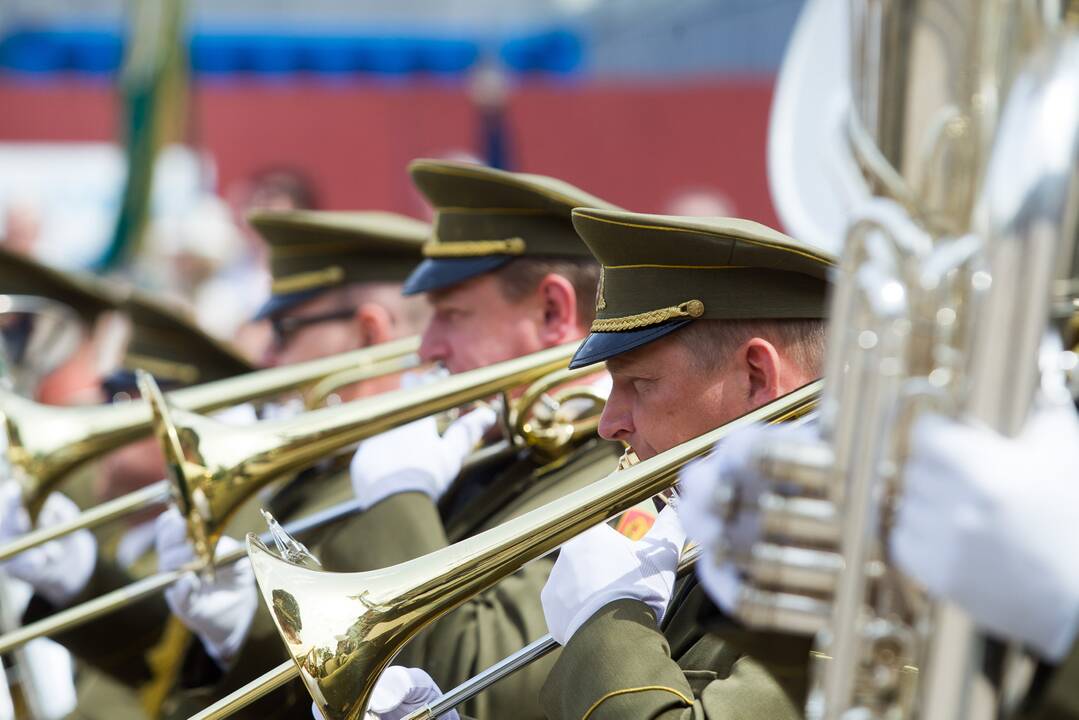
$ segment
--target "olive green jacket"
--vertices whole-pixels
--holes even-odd
[[[528,454],[506,453],[456,479],[440,506],[419,492],[392,495],[363,513],[337,524],[309,547],[327,571],[352,572],[385,567],[426,554],[536,508],[609,474],[615,467],[621,449],[615,444],[592,440],[577,449],[559,463],[541,467]],[[405,648],[394,663],[424,668],[446,690],[547,632],[539,597],[554,559],[538,560],[430,626]],[[169,708],[168,717],[186,717],[288,659],[284,647],[267,609],[260,604],[252,628],[234,664],[219,682],[179,693]],[[516,720],[543,717],[538,705],[538,691],[553,661],[552,657],[492,688],[461,708],[463,713],[483,720],[512,717]],[[236,713],[236,718],[310,717],[310,698],[300,681],[294,681]]]
[[[729,632],[711,633],[704,630],[704,618],[713,608],[692,574],[679,580],[661,632],[651,609],[636,600],[618,600],[605,606],[576,632],[564,648],[540,694],[543,707],[549,720],[636,720],[646,718],[697,720],[705,718],[775,720],[799,718],[805,701],[809,640],[779,635],[758,636],[729,626]]]

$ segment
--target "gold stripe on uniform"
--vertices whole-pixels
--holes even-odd
[[[472,257],[502,254],[513,255],[522,255],[525,251],[526,245],[524,239],[517,237],[504,240],[489,240],[448,242],[430,241],[423,246],[423,256],[428,257]]]
[[[271,288],[272,294],[286,294],[335,285],[341,282],[345,276],[345,270],[339,266],[331,266],[323,269],[287,276],[273,281]]]
[[[656,685],[622,689],[610,692],[600,698],[586,711],[581,720],[587,720],[599,707],[604,702],[614,697],[629,694],[652,691],[657,691],[666,692],[674,695],[687,706],[693,706],[693,701],[685,695],[676,689],[664,686],[660,686]]]

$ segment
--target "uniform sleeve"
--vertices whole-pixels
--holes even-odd
[[[547,633],[539,597],[551,568],[551,559],[541,559],[532,563],[436,622],[415,637],[395,660],[395,664],[424,668],[444,692]],[[386,567],[448,546],[448,542],[437,508],[427,496],[420,493],[401,493],[387,498],[338,528],[319,550],[325,570],[356,571]],[[550,656],[502,681],[460,708],[463,715],[520,720],[543,717],[538,704],[538,691],[554,659]]]
[[[763,666],[729,646],[721,647],[709,668],[684,669],[672,659],[668,643],[656,626],[654,614],[645,604],[631,600],[618,600],[606,606],[581,627],[563,649],[541,693],[542,706],[550,720],[613,720],[617,718],[677,720],[768,718],[772,720],[796,719],[802,715]]]
[[[52,639],[66,647],[74,656],[127,685],[135,687],[151,679],[154,673],[147,661],[147,653],[160,641],[169,616],[169,611],[162,593],[155,594],[105,616],[53,636]],[[94,571],[86,587],[68,606],[73,606],[133,582],[134,578],[110,560],[99,555]],[[36,594],[24,614],[23,623],[28,624],[54,614],[58,609]]]

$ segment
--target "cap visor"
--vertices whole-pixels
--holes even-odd
[[[691,318],[670,321],[666,323],[637,330],[617,332],[593,332],[588,335],[579,347],[569,364],[570,370],[607,360],[640,347],[660,338],[692,322]]]
[[[327,288],[322,288],[291,293],[272,295],[259,309],[252,319],[255,321],[264,320],[305,302],[316,297]]]
[[[499,268],[512,260],[516,256],[504,255],[495,255],[475,258],[429,258],[424,260],[411,274],[406,281],[403,290],[403,295],[412,295],[444,289]]]

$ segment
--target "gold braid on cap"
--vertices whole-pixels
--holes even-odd
[[[657,324],[672,319],[685,317],[698,318],[704,314],[704,303],[696,298],[677,305],[628,316],[594,320],[591,327],[591,332],[618,332],[637,329]]]
[[[345,277],[345,270],[339,266],[331,266],[321,270],[317,270],[283,277],[273,281],[271,287],[271,293],[276,294],[285,294],[332,286],[341,283]]]
[[[502,254],[511,255],[520,255],[524,253],[526,245],[524,239],[516,237],[503,240],[486,240],[451,242],[444,242],[432,241],[423,245],[422,252],[425,257],[470,257]]]

